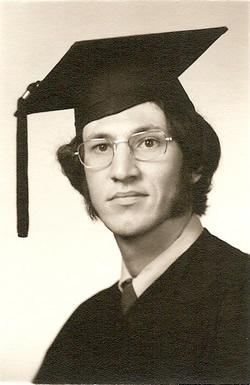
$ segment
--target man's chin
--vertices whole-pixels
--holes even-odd
[[[110,231],[112,231],[115,237],[116,238],[120,238],[124,239],[129,240],[129,239],[134,240],[139,237],[142,237],[147,235],[150,236],[150,234],[154,232],[158,227],[160,225],[167,220],[166,216],[165,218],[157,222],[155,221],[150,222],[142,221],[139,223],[134,222],[131,224],[125,224],[121,225],[121,222],[119,225],[115,226],[110,226],[110,227],[106,225]]]
[[[135,227],[135,224],[131,225],[132,224],[126,224],[122,225],[120,222],[119,224],[115,226],[114,224],[110,225],[106,224],[105,225],[114,235],[116,237],[129,239],[127,238],[134,238],[145,234],[149,231],[149,227],[145,226],[145,224],[143,225],[138,225],[138,223]]]

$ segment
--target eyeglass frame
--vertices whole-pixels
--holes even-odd
[[[171,142],[175,139],[171,136],[168,137],[163,131],[159,130],[146,130],[144,131],[137,132],[131,135],[128,140],[124,140],[120,139],[114,141],[110,141],[108,138],[107,140],[112,146],[113,154],[111,160],[107,165],[103,166],[89,166],[85,165],[80,156],[79,152],[79,148],[87,142],[97,140],[103,138],[94,138],[83,141],[78,145],[77,150],[74,154],[74,155],[78,156],[78,158],[81,164],[85,167],[89,169],[100,169],[105,168],[111,165],[112,162],[114,157],[115,151],[117,149],[117,145],[123,143],[127,143],[130,153],[133,157],[135,159],[142,162],[149,162],[157,160],[165,154],[167,150],[167,142]],[[165,137],[166,145],[165,150],[161,155],[157,156],[157,158],[149,160],[145,160],[139,159],[134,155],[133,150],[130,146],[129,142],[131,138],[137,135],[143,134],[150,132],[156,132],[160,133]]]

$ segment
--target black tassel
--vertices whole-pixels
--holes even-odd
[[[27,237],[29,228],[29,201],[28,178],[28,142],[27,121],[27,117],[26,100],[30,95],[35,88],[41,83],[39,81],[30,85],[25,93],[22,97],[18,99],[17,110],[15,114],[17,118],[17,125],[16,148],[16,178],[17,198],[16,202],[17,206],[17,231],[19,237]]]
[[[16,113],[17,119],[16,154],[16,177],[17,199],[17,231],[19,237],[27,237],[28,233],[29,223],[29,219],[28,202],[29,198],[28,183],[28,147],[27,124],[26,101],[22,98],[18,98],[18,109]]]

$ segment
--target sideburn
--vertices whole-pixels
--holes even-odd
[[[186,213],[189,208],[192,207],[193,199],[193,185],[190,171],[189,171],[185,165],[182,165],[180,172],[179,182],[177,188],[177,193],[175,198],[172,203],[169,217],[175,218],[179,217]]]

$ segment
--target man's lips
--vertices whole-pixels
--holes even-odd
[[[148,194],[142,192],[136,191],[130,191],[126,192],[118,192],[112,196],[107,200],[111,200],[109,201],[120,198],[137,197],[142,196],[147,196]]]

